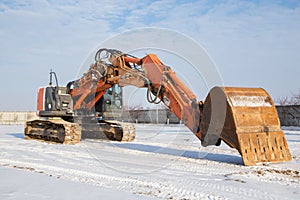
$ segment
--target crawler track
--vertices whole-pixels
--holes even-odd
[[[80,142],[81,138],[86,139],[100,139],[117,141],[124,142],[129,142],[135,140],[135,128],[133,124],[116,121],[106,121],[102,123],[95,123],[81,124],[68,122],[61,119],[53,120],[35,120],[26,122],[24,132],[24,137],[27,139],[33,139],[40,140],[48,142],[53,142],[67,144],[75,144]]]
[[[61,119],[56,119],[58,120],[35,120],[26,122],[24,132],[24,137],[27,139],[35,139],[44,141],[49,142],[54,142],[66,144],[75,144],[80,142],[81,138],[81,129],[79,125],[80,124],[68,122]]]
[[[117,121],[103,121],[99,123],[83,123],[82,126],[82,139],[99,139],[116,141],[125,142],[129,142],[134,140],[136,134],[134,125],[129,123],[125,123]]]

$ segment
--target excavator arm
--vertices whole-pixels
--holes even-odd
[[[237,149],[241,155],[245,165],[253,165],[257,163],[268,162],[280,162],[292,160],[284,134],[280,127],[280,123],[276,109],[272,100],[267,92],[260,88],[215,87],[209,93],[204,103],[198,100],[194,93],[177,77],[175,72],[169,67],[163,64],[155,54],[149,54],[142,58],[138,58],[121,52],[117,50],[107,49],[100,49],[95,56],[96,62],[93,64],[85,75],[74,83],[74,87],[69,93],[74,97],[78,97],[74,109],[86,108],[90,109],[104,94],[106,90],[116,84],[123,86],[131,85],[148,88],[147,97],[148,101],[152,103],[158,103],[162,101],[201,141],[202,146],[215,145],[219,145],[222,140],[231,147]],[[87,96],[92,94],[96,96],[91,100],[87,101]]]
[[[192,131],[199,139],[202,139],[202,136],[199,130],[200,113],[201,114],[200,110],[203,106],[203,103],[201,101],[197,101],[195,94],[183,83],[181,81],[176,75],[174,71],[169,67],[163,64],[158,58],[155,54],[150,54],[139,60],[136,64],[140,63],[145,75],[147,82],[146,87],[148,87],[148,93],[147,97],[149,102],[153,103],[157,103],[161,101]],[[130,63],[131,59],[127,57],[124,57],[124,61]],[[151,100],[151,96],[150,91],[154,97]]]

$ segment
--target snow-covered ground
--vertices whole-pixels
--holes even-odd
[[[23,126],[0,126],[0,199],[281,199],[300,199],[300,128],[294,127],[283,127],[293,159],[293,161],[285,163],[256,166],[243,166],[241,158],[237,151],[223,144],[219,147],[212,146],[205,148],[201,146],[197,138],[184,127],[180,125],[167,126],[163,125],[140,125],[136,125],[137,135],[135,142],[125,143],[91,140],[85,140],[76,145],[68,145],[52,144],[30,140],[25,140],[23,136]]]

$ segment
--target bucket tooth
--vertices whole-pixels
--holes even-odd
[[[210,92],[204,103],[203,116],[200,126],[201,131],[204,136],[201,144],[204,146],[215,144],[215,138],[219,138],[231,147],[237,149],[241,155],[245,165],[254,165],[258,163],[272,163],[289,161],[292,159],[289,150],[287,142],[283,132],[280,127],[280,123],[275,106],[270,96],[264,89],[258,88],[245,88],[223,87],[215,87]]]

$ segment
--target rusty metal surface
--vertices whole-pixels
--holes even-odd
[[[212,124],[223,124],[222,129],[218,128],[218,132],[221,139],[231,147],[238,150],[242,157],[245,165],[254,165],[258,163],[279,162],[289,161],[292,159],[288,147],[283,131],[281,129],[277,111],[271,98],[265,90],[261,88],[246,88],[224,87],[216,87],[211,90],[205,103],[208,108],[204,109],[203,115],[207,114],[206,118],[201,122],[204,133],[210,137],[209,134]],[[212,108],[214,103],[222,101],[225,99],[226,105],[216,110]],[[211,112],[220,112],[218,118]]]
[[[256,163],[271,162],[282,162],[291,160],[291,156],[288,147],[284,134],[281,130],[280,132],[271,132],[245,133],[237,134],[240,147],[241,154],[245,165],[255,165]]]

